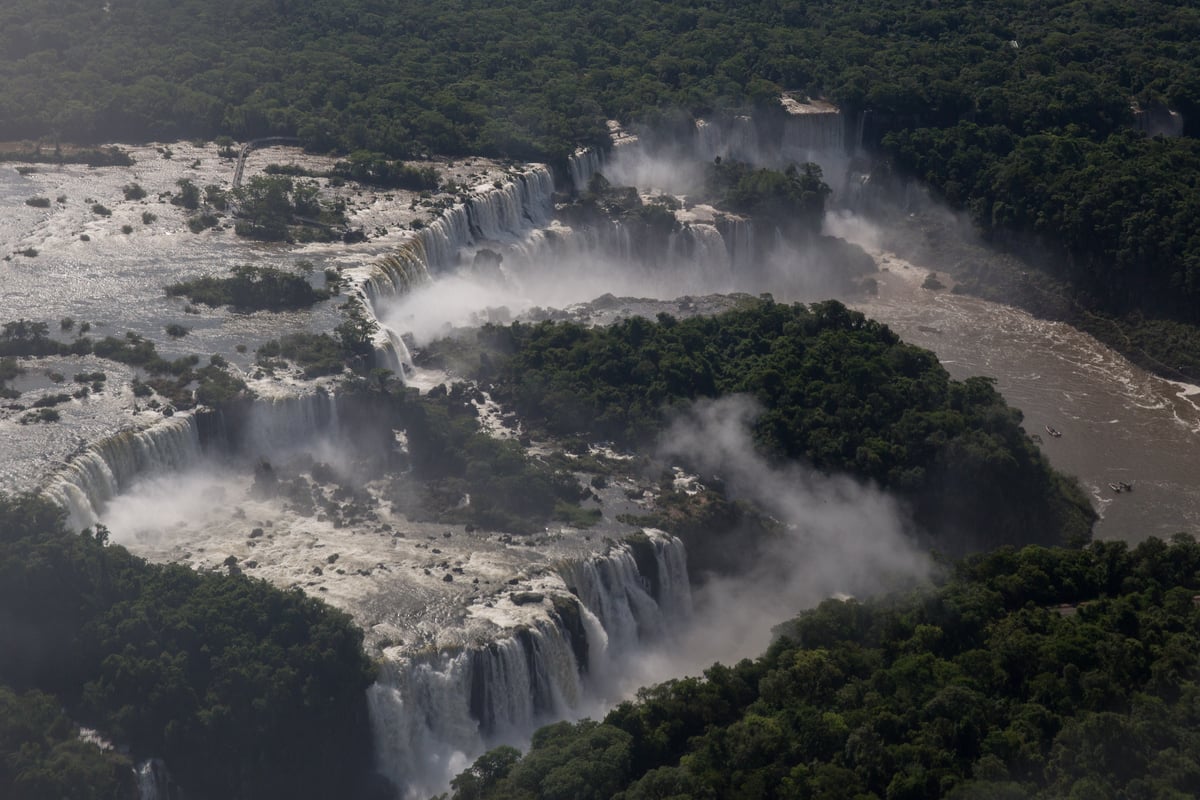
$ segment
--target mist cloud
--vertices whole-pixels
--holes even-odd
[[[760,654],[770,642],[772,627],[834,595],[869,595],[891,586],[905,585],[929,576],[932,565],[928,555],[919,550],[905,532],[907,518],[895,500],[881,491],[844,476],[826,476],[803,466],[774,467],[755,451],[750,428],[760,409],[750,397],[737,396],[699,402],[675,421],[661,439],[660,453],[706,473],[720,474],[732,497],[752,501],[785,525],[785,535],[765,548],[761,560],[744,575],[709,579],[695,594],[695,622],[667,652],[649,656],[641,665],[636,680],[659,680],[685,673],[694,674],[715,661],[726,663]]]

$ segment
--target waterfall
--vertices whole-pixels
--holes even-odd
[[[845,149],[845,122],[840,111],[831,107],[813,111],[789,114],[784,124],[780,144],[780,151],[784,160],[800,162],[817,161],[825,153],[843,153]]]
[[[753,225],[750,221],[740,217],[722,215],[715,221],[715,226],[721,235],[729,255],[730,263],[737,269],[743,269],[750,265],[754,264],[757,259],[757,253]]]
[[[473,194],[462,207],[467,215],[469,228],[474,242],[500,240],[521,236],[530,228],[545,225],[549,220],[553,210],[553,178],[546,168],[537,168],[529,172],[516,175],[511,181],[498,187]]]
[[[600,170],[613,156],[619,156],[622,150],[629,152],[637,149],[640,140],[637,136],[628,132],[615,120],[607,120],[608,142],[611,150],[608,154],[593,147],[580,147],[568,159],[568,174],[574,191],[581,192],[587,189],[593,175]]]
[[[685,549],[681,541],[676,538],[663,535],[658,535],[651,538],[651,543],[654,548],[659,580],[659,588],[656,597],[659,606],[664,616],[673,623],[689,619],[692,615],[693,610],[691,589]]]
[[[337,397],[321,390],[303,395],[256,399],[243,406],[221,410],[212,423],[206,423],[203,438],[196,414],[182,412],[144,429],[124,431],[95,443],[73,456],[47,483],[43,492],[68,512],[68,528],[79,529],[96,525],[107,504],[120,494],[129,490],[140,477],[178,471],[199,463],[206,450],[255,458],[274,457],[301,442],[309,442],[318,434],[338,431]]]
[[[411,372],[414,367],[412,356],[403,339],[390,328],[381,325],[375,336],[373,360],[375,366],[390,370],[395,374],[402,378]]]
[[[301,395],[255,399],[250,405],[234,441],[227,443],[234,451],[254,458],[271,457],[292,448],[297,444],[310,441],[318,434],[337,434],[339,427],[337,395],[321,389]]]
[[[800,102],[786,95],[781,102],[786,115],[779,126],[765,125],[753,117],[742,115],[723,120],[696,120],[692,145],[695,157],[706,162],[718,157],[765,165],[781,166],[794,162],[816,162],[826,166],[838,167],[847,154],[845,120],[840,110],[830,104],[819,101]]]
[[[373,262],[369,275],[363,280],[362,288],[367,299],[372,302],[380,296],[404,293],[417,286],[431,281],[428,265],[428,250],[424,238],[417,236],[405,242],[394,252]]]
[[[389,254],[375,261],[357,281],[357,288],[363,298],[367,313],[380,326],[374,342],[374,364],[403,377],[412,365],[411,355],[397,332],[382,324],[380,302],[406,294],[414,288],[430,282],[433,274],[458,266],[460,253],[469,246],[496,241],[507,243],[521,240],[531,230],[548,224],[553,214],[554,178],[545,167],[538,166],[510,175],[505,182],[476,188],[464,202],[445,210],[439,218],[427,224]]]
[[[694,285],[687,286],[688,290],[705,293],[723,290],[728,291],[733,285],[733,269],[736,265],[724,237],[714,224],[702,222],[692,222],[683,227],[681,231],[672,235],[668,256],[669,263],[688,264]]]
[[[171,795],[171,779],[165,763],[162,759],[153,758],[144,761],[136,765],[134,769],[138,800],[168,800]]]
[[[864,136],[866,121],[868,112],[864,110],[857,113],[856,118],[856,131],[853,146],[853,153],[857,154],[862,152],[863,148]]]
[[[198,461],[201,449],[197,423],[192,414],[178,414],[144,430],[125,431],[97,442],[71,458],[44,490],[49,497],[68,511],[68,528],[79,529],[95,525],[104,506],[121,492],[127,490],[140,474],[177,470]]]
[[[668,543],[682,551],[682,544],[672,537],[657,536],[630,540],[613,549],[606,555],[564,565],[560,572],[571,592],[577,596],[584,607],[595,615],[606,634],[607,645],[602,649],[611,661],[633,654],[643,643],[667,640],[672,625],[690,616],[690,605],[679,600],[679,592],[691,593],[686,583],[681,587],[676,584],[680,574],[677,569],[660,571],[657,554],[639,564],[635,548],[652,547],[656,553]],[[682,573],[686,581],[686,565]]]
[[[518,628],[509,637],[471,648],[416,656],[400,661],[384,661],[377,682],[367,692],[379,772],[414,796],[429,796],[485,749],[503,743],[519,743],[540,725],[569,716],[580,704],[583,694],[581,672],[568,634],[560,620],[547,618],[527,627]]]
[[[601,155],[593,148],[579,148],[568,158],[568,170],[573,188],[578,193],[586,190],[593,174],[600,170],[603,160]]]
[[[383,662],[377,682],[367,691],[379,771],[414,798],[434,793],[486,749],[502,743],[522,743],[539,725],[585,713],[590,704],[606,702],[625,661],[652,645],[670,642],[672,631],[692,615],[685,549],[679,540],[657,531],[649,531],[612,546],[606,554],[560,564],[542,607],[543,615],[487,643],[411,655]]]
[[[530,229],[547,224],[553,213],[553,177],[546,168],[538,166],[514,175],[501,185],[476,188],[466,201],[445,210],[440,217],[416,232],[391,253],[375,261],[360,282],[360,287],[371,308],[382,298],[405,294],[413,288],[430,281],[432,274],[457,266],[459,251],[470,245],[492,240],[518,239]]]

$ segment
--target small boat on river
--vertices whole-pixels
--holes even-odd
[[[1062,436],[1062,433],[1051,426],[1047,424],[1045,427],[1046,432],[1051,436],[1057,438]]]
[[[1133,490],[1133,484],[1123,481],[1117,481],[1108,483],[1109,488],[1116,493],[1129,492]]]

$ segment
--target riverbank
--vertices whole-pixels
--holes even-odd
[[[1049,274],[1045,253],[1024,254],[983,241],[975,228],[965,219],[944,210],[927,208],[905,215],[896,214],[886,218],[885,246],[909,260],[945,273],[955,281],[954,291],[998,303],[1013,305],[1040,319],[1066,323],[1090,335],[1144,369],[1172,381],[1200,384],[1200,329],[1179,321],[1150,317],[1139,311],[1117,316],[1096,310],[1078,288]]]
[[[1044,438],[1040,446],[1055,468],[1078,478],[1101,516],[1094,533],[1096,539],[1119,539],[1132,544],[1151,536],[1167,539],[1179,531],[1200,531],[1200,490],[1193,477],[1200,472],[1200,452],[1193,444],[1200,431],[1200,395],[1194,384],[1166,379],[1142,368],[1094,336],[1065,322],[1049,321],[1013,305],[978,298],[959,289],[950,271],[936,271],[944,289],[925,288],[928,276],[943,264],[908,258],[879,243],[896,237],[902,226],[885,231],[851,216],[830,218],[838,233],[862,245],[880,264],[876,294],[852,303],[854,308],[887,325],[906,342],[932,350],[955,379],[984,376],[995,380],[995,385],[1009,403],[1022,411],[1025,429]],[[1135,491],[1115,494],[1109,483],[1131,482]],[[1046,425],[1064,434],[1060,437],[1045,436]]]

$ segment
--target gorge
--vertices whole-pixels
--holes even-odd
[[[49,371],[107,370],[110,384],[100,395],[73,401],[58,426],[21,425],[14,410],[0,420],[7,447],[0,473],[7,491],[40,488],[68,510],[73,529],[103,522],[116,542],[154,561],[239,571],[317,596],[350,613],[382,666],[368,694],[378,771],[412,797],[438,792],[485,747],[524,740],[537,724],[594,713],[631,691],[615,674],[646,683],[759,651],[771,625],[830,594],[866,591],[889,567],[914,580],[928,568],[905,537],[904,512],[875,491],[814,482],[809,504],[871,509],[862,516],[805,519],[807,503],[769,509],[787,527],[806,530],[807,586],[783,595],[794,605],[758,622],[757,635],[728,651],[669,658],[695,621],[712,635],[718,610],[746,596],[748,583],[782,593],[796,574],[715,578],[689,574],[684,546],[674,535],[621,523],[617,516],[651,505],[659,488],[623,455],[593,443],[584,453],[605,466],[608,484],[583,503],[601,514],[592,528],[556,524],[528,537],[410,518],[389,473],[403,471],[409,442],[331,379],[303,380],[294,372],[262,373],[246,352],[284,329],[329,330],[340,318],[333,300],[310,311],[243,315],[199,308],[189,337],[171,342],[159,333],[181,304],[160,298],[162,284],[190,269],[217,270],[245,258],[285,262],[297,256],[343,273],[346,293],[359,292],[376,322],[375,363],[425,394],[456,377],[414,360],[415,351],[459,327],[522,317],[610,321],[627,308],[683,314],[732,302],[707,295],[770,292],[780,301],[815,301],[836,295],[936,353],[956,378],[985,373],[1024,410],[1030,433],[1053,424],[1065,437],[1042,444],[1053,464],[1079,476],[1104,514],[1099,535],[1133,539],[1194,527],[1200,517],[1192,442],[1200,430],[1195,388],[1149,377],[1087,337],[994,304],[918,287],[926,270],[889,249],[888,231],[853,214],[855,193],[871,189],[848,122],[835,109],[794,104],[782,124],[757,126],[749,117],[698,125],[690,140],[646,143],[616,128],[609,152],[579,151],[558,183],[545,166],[478,165],[472,183],[416,231],[402,231],[405,203],[378,193],[351,212],[356,225],[388,229],[363,245],[268,246],[239,243],[226,231],[104,237],[99,222],[23,211],[5,232],[5,251],[36,248],[38,256],[11,260],[5,318],[101,320],[155,339],[170,354],[212,351],[235,365],[258,395],[233,411],[190,410],[165,417],[136,401],[128,388],[135,371],[84,355],[28,363],[20,399],[54,390]],[[747,217],[685,200],[702,179],[692,165],[719,158],[774,166],[816,160],[835,193],[822,238],[806,250]],[[570,208],[562,193],[586,191],[598,171],[614,186],[638,186],[640,208],[662,208],[658,215],[597,220]],[[835,568],[849,558],[819,533],[845,529],[873,534],[858,545],[888,555],[856,577]],[[5,208],[35,192],[58,193],[60,172],[40,167],[28,176],[4,175]],[[150,150],[136,153],[137,180],[170,188],[178,170]],[[521,439],[486,394],[469,401],[502,439]],[[76,175],[67,193],[104,197],[90,175]],[[132,178],[118,167],[95,170],[110,192]],[[1104,491],[1109,480],[1128,477],[1137,490],[1116,499]],[[120,219],[136,220],[141,207],[113,205]],[[88,230],[96,254],[83,255],[78,230]],[[175,144],[173,163],[201,154]],[[679,472],[680,487],[708,479]],[[933,215],[931,207],[914,204],[903,213]],[[718,464],[740,466],[732,448]],[[861,244],[866,253],[840,244],[838,236]]]

